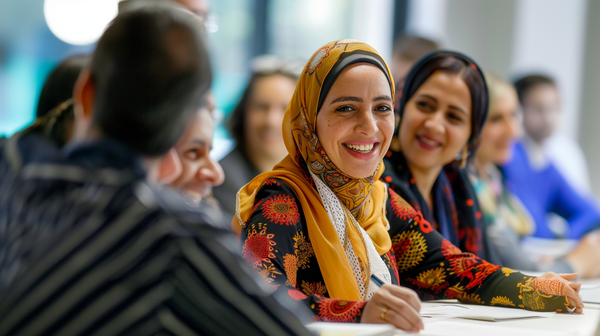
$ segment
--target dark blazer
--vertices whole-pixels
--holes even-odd
[[[106,139],[65,149],[62,153],[38,135],[19,133],[0,146],[0,335],[153,335],[157,334],[248,335],[310,335],[292,310],[301,316],[304,308],[281,293],[268,291],[252,270],[240,257],[239,240],[229,232],[219,228],[220,215],[207,207],[189,206],[181,195],[169,189],[154,186],[146,182],[141,155],[117,141]]]

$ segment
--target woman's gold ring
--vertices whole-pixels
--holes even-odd
[[[386,322],[390,322],[385,318],[387,317],[385,317],[387,312],[389,308],[387,307],[385,307],[382,312],[381,317],[382,320]]]

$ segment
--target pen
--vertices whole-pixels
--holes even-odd
[[[375,275],[371,275],[371,279],[378,287],[382,287],[384,284],[384,282],[376,276]]]

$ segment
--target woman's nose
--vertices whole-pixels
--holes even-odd
[[[357,117],[356,131],[370,136],[378,132],[377,121],[371,111],[360,113],[358,119]]]
[[[443,113],[439,112],[435,112],[429,116],[428,117],[425,121],[424,124],[426,128],[433,131],[442,133],[444,130],[444,126]]]
[[[211,158],[209,158],[206,165],[203,166],[198,170],[197,177],[200,181],[205,181],[210,183],[212,187],[220,186],[224,181],[224,174],[223,170],[221,166],[218,162]]]

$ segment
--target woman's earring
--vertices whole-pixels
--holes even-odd
[[[462,156],[460,164],[460,168],[463,169],[465,168],[467,163],[468,153],[467,147],[465,144],[465,148],[464,146]]]

